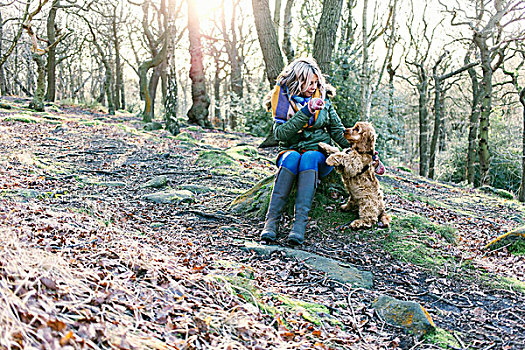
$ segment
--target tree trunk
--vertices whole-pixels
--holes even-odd
[[[519,198],[519,202],[525,202],[525,87],[522,87],[520,93],[520,101],[522,110],[523,124],[523,131],[521,137],[522,150],[521,153],[521,182]]]
[[[8,94],[8,93],[5,76],[5,72],[3,64],[1,65],[0,66],[0,95],[4,96]],[[0,10],[0,57],[4,56],[3,55],[3,30],[4,24],[2,15]]]
[[[177,109],[178,101],[177,96],[178,90],[176,74],[175,65],[174,59],[170,64],[170,68],[169,72],[167,76],[167,93],[164,106],[165,106],[165,111],[164,118],[166,126],[165,127],[171,134],[176,135],[180,132],[180,127],[177,118]]]
[[[361,73],[360,80],[361,78],[360,101],[360,120],[368,120],[367,108],[368,102],[368,93],[370,89],[370,80],[368,63],[368,39],[367,20],[367,16],[368,0],[364,0],[363,4],[362,27],[362,62]]]
[[[32,57],[35,62],[37,66],[37,84],[33,98],[30,103],[29,108],[34,109],[35,111],[44,112],[44,102],[46,87],[45,83],[46,73],[45,75],[46,65],[43,57],[37,53],[33,53]]]
[[[295,54],[292,44],[291,39],[292,17],[291,12],[294,0],[287,0],[285,7],[284,13],[283,24],[283,42],[282,47],[288,63],[292,62],[294,58]]]
[[[187,0],[188,6],[188,30],[190,46],[190,61],[191,65],[189,74],[192,82],[192,106],[188,112],[188,118],[189,122],[205,127],[212,127],[208,118],[210,101],[206,88],[205,73],[203,63],[203,56],[201,42],[200,25],[197,10],[195,6],[195,0]]]
[[[466,177],[469,184],[474,184],[475,175],[475,171],[474,166],[476,155],[476,143],[478,135],[478,128],[480,112],[479,100],[480,94],[480,90],[479,83],[476,72],[474,68],[470,68],[468,71],[471,80],[472,86],[472,102],[469,123],[468,148],[467,155]],[[464,61],[467,63],[468,58]]]
[[[419,165],[419,175],[423,176],[427,176],[428,172],[428,156],[427,152],[428,146],[428,115],[427,102],[428,78],[425,70],[423,66],[419,64],[419,82],[418,86],[419,100],[418,104],[419,122],[419,152],[420,156]]]
[[[114,92],[115,99],[114,103],[117,110],[123,108],[121,103],[122,101],[121,92],[122,94],[123,83],[122,78],[123,80],[122,66],[120,54],[120,41],[118,36],[117,19],[117,4],[114,7],[114,12],[112,18],[112,30],[113,42],[115,53],[115,94]]]
[[[281,7],[282,1],[280,0],[275,0],[274,5],[274,15],[273,19],[274,23],[274,26],[277,38],[279,38],[279,34],[281,14]]]
[[[491,60],[492,60],[485,36],[475,34],[474,40],[480,51],[482,74],[482,80],[480,88],[480,95],[481,101],[479,131],[479,149],[478,154],[480,165],[480,182],[484,185],[490,183],[490,178],[489,169],[490,165],[489,138],[489,134],[492,94],[492,73]]]
[[[336,35],[341,17],[341,15],[343,0],[324,0],[322,12],[316,32],[313,47],[313,56],[316,60],[323,73],[329,75],[331,74],[330,63],[331,63],[333,50],[335,45]],[[367,1],[365,0],[365,7]]]
[[[56,39],[56,16],[60,0],[54,0],[53,2],[47,18],[47,34],[48,44],[50,47],[47,57],[47,92],[45,97],[46,101],[54,101],[56,94],[56,49],[55,45],[53,45]]]
[[[278,76],[284,68],[284,63],[278,40],[271,18],[268,0],[252,0],[252,4],[256,28],[266,68],[267,78],[272,88]]]

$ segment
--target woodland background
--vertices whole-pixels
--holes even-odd
[[[338,113],[348,127],[358,120],[372,120],[379,134],[378,148],[385,163],[411,169],[423,176],[479,186],[488,185],[509,190],[524,200],[525,139],[523,130],[525,99],[524,32],[525,0],[424,1],[394,0],[387,2],[371,0],[308,0],[304,1],[282,0],[91,0],[4,0],[0,5],[0,87],[2,95],[30,96],[32,109],[42,110],[46,101],[104,107],[109,115],[120,109],[132,111],[150,127],[160,127],[157,122],[174,134],[186,123],[265,136],[270,130],[272,119],[262,107],[263,98],[286,63],[300,56],[314,56],[338,93],[334,100]]]

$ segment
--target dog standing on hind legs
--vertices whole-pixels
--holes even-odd
[[[341,206],[341,209],[346,211],[358,208],[358,219],[354,220],[349,226],[353,229],[371,228],[374,224],[379,223],[379,227],[388,227],[391,221],[391,217],[386,212],[383,194],[380,187],[379,182],[375,176],[374,169],[371,165],[375,149],[376,134],[372,124],[365,122],[357,122],[353,128],[347,128],[343,134],[352,146],[342,151],[325,143],[320,143],[319,147],[328,154],[326,161],[327,165],[334,166],[337,172],[341,174],[344,185],[349,194],[348,202]]]

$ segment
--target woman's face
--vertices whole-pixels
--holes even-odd
[[[312,79],[308,85],[304,87],[302,94],[305,97],[310,97],[313,95],[317,88],[318,84],[318,79],[317,75],[314,75]]]

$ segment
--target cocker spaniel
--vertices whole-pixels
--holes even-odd
[[[374,168],[371,164],[375,149],[376,134],[372,124],[365,122],[357,122],[354,127],[345,129],[344,136],[352,146],[342,151],[325,143],[320,143],[319,146],[328,156],[326,163],[331,166],[334,166],[337,172],[341,174],[344,185],[349,194],[348,202],[340,207],[344,210],[358,209],[358,218],[349,224],[351,229],[371,228],[376,222],[381,227],[389,227],[392,218],[386,213],[383,195],[379,182],[376,177],[374,172]]]

